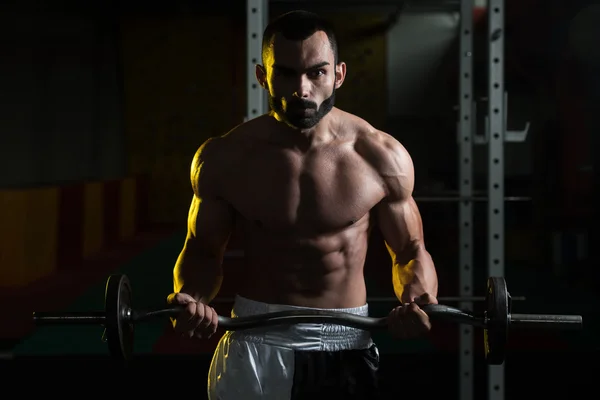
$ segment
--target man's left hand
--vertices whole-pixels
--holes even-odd
[[[428,333],[431,329],[431,323],[429,317],[419,306],[430,304],[437,304],[437,298],[426,293],[418,297],[414,298],[413,302],[396,307],[388,314],[388,328],[392,336],[397,339],[408,339],[420,337]]]

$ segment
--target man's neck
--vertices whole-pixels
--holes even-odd
[[[271,111],[271,115],[278,123],[280,128],[271,139],[275,142],[280,142],[280,140],[288,144],[292,144],[299,149],[303,150],[307,150],[313,147],[321,145],[329,142],[335,138],[334,130],[331,127],[333,119],[334,110],[332,110],[313,127],[306,129],[300,129],[292,127],[287,124],[275,113]]]

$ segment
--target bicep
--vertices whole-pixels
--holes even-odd
[[[213,255],[221,255],[224,251],[233,228],[234,222],[234,213],[230,206],[224,201],[218,198],[211,198],[207,196],[201,197],[195,194],[192,199],[188,215],[188,223],[187,245],[192,245],[196,250]]]
[[[397,262],[403,264],[409,262],[417,251],[423,244],[423,228],[421,216],[418,207],[411,195],[410,197],[397,201],[393,201],[385,200],[378,204],[376,209],[377,223],[388,248]]]
[[[371,143],[373,153],[371,157],[382,180],[386,195],[377,207],[377,221],[389,251],[401,263],[409,262],[423,244],[423,232],[421,215],[412,195],[414,186],[414,167],[410,156],[405,148],[396,140],[388,135],[379,135],[380,142]]]
[[[234,222],[234,213],[232,207],[218,195],[218,183],[220,179],[219,167],[216,163],[215,146],[209,147],[210,139],[200,148],[194,157],[191,169],[191,180],[193,195],[188,214],[186,247],[190,247],[207,255],[217,255],[222,256],[233,228]]]

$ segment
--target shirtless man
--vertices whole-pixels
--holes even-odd
[[[429,319],[417,304],[436,303],[437,277],[433,262],[424,245],[421,218],[412,195],[415,174],[410,156],[398,141],[359,118],[334,107],[335,93],[345,80],[346,64],[338,60],[336,39],[328,23],[314,14],[299,11],[281,15],[264,30],[262,64],[256,67],[257,82],[268,92],[271,111],[234,128],[226,135],[206,141],[195,154],[191,170],[193,197],[189,212],[188,235],[174,269],[174,293],[169,296],[169,302],[188,305],[175,322],[175,329],[188,337],[210,337],[218,329],[217,312],[207,304],[217,295],[223,278],[222,259],[234,224],[241,224],[245,233],[245,269],[232,311],[232,317],[303,308],[322,309],[368,315],[367,296],[363,271],[370,228],[375,223],[382,233],[392,258],[392,283],[400,305],[387,316],[391,333],[400,338],[414,337],[430,331]],[[295,324],[224,333],[213,356],[208,379],[208,398],[215,400],[352,398],[376,399],[378,352],[368,331],[328,324]]]

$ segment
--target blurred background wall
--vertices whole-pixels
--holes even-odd
[[[120,213],[137,215],[137,223],[183,226],[191,195],[188,174],[191,157],[200,144],[210,137],[223,134],[245,118],[245,2],[130,2],[119,4],[110,1],[85,4],[70,1],[48,2],[28,0],[5,5],[2,15],[2,135],[0,139],[0,183],[5,221],[14,220],[14,225],[4,223],[4,234],[15,239],[21,228],[34,225],[58,246],[55,232],[66,217],[57,210],[101,206],[100,193],[112,190],[113,197],[130,196],[136,210]],[[529,135],[524,143],[506,143],[506,190],[510,195],[531,197],[531,202],[506,206],[519,223],[512,235],[521,243],[521,256],[539,260],[552,254],[560,231],[582,234],[590,213],[594,144],[595,67],[598,61],[593,44],[595,9],[582,1],[568,3],[528,1],[508,1],[506,16],[506,77],[508,96],[508,129],[520,130],[530,123]],[[410,151],[416,166],[418,196],[456,191],[457,166],[455,146],[458,69],[457,30],[460,19],[452,2],[377,2],[368,7],[359,2],[272,1],[269,9],[272,15],[301,7],[330,16],[339,33],[341,57],[348,63],[348,77],[340,93],[338,105],[397,137]],[[476,13],[475,83],[479,98],[485,97],[486,67],[485,15]],[[486,145],[475,148],[476,187],[484,191],[486,176]],[[134,179],[128,194],[120,194],[99,182]],[[479,101],[478,133],[482,134],[486,102]],[[444,213],[449,226],[453,226],[455,210],[451,204]],[[10,248],[17,251],[9,240],[3,240],[5,257]],[[40,265],[31,279],[52,267]],[[25,217],[32,208],[44,216]],[[98,189],[72,187],[95,183]],[[447,206],[422,204],[426,208],[439,209]],[[441,222],[433,217],[425,222],[436,225]]]

